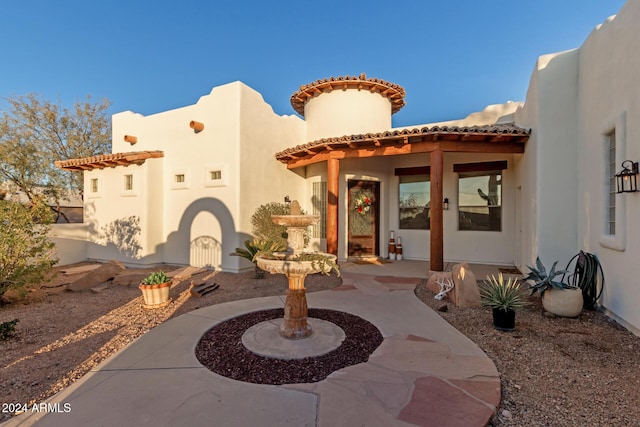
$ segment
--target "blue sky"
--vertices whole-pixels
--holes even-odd
[[[23,0],[4,3],[0,12],[0,35],[3,65],[0,72],[0,99],[34,92],[53,102],[59,99],[66,107],[87,96],[112,100],[111,113],[129,110],[147,115],[192,104],[216,86],[238,80],[257,90],[278,114],[295,114],[288,99],[299,86],[329,76],[368,74],[404,86],[407,105],[394,116],[393,126],[404,126],[461,118],[490,104],[523,100],[537,56],[578,47],[596,26],[622,7],[625,0],[466,0],[430,1],[426,0],[366,1],[248,1],[244,0],[120,1]]]

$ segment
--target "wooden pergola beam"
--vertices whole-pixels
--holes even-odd
[[[430,153],[430,207],[429,211],[430,215],[430,270],[435,271],[444,271],[443,242],[443,161],[443,151],[437,150]]]
[[[422,153],[429,153],[438,150],[445,152],[491,153],[524,153],[524,144],[515,142],[490,143],[492,142],[474,142],[446,141],[441,141],[436,142],[426,141],[409,143],[399,146],[390,145],[386,144],[377,146],[375,145],[363,148],[359,148],[357,144],[352,144],[353,148],[348,148],[334,149],[330,152],[325,150],[312,155],[307,155],[289,154],[290,158],[284,161],[287,165],[287,169],[293,169],[325,161],[331,157],[343,159],[346,158],[364,158],[380,156],[387,156]]]

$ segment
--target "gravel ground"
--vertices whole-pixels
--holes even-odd
[[[26,404],[31,407],[65,388],[122,348],[154,327],[167,320],[198,308],[235,300],[274,295],[284,295],[288,286],[285,276],[267,274],[265,279],[253,280],[253,272],[239,274],[217,273],[214,280],[221,286],[216,290],[199,298],[191,297],[188,290],[190,279],[173,286],[170,295],[173,300],[169,306],[160,309],[148,310],[142,308],[142,295],[138,287],[129,287],[112,284],[102,291],[67,292],[63,287],[52,288],[34,287],[29,290],[26,300],[21,300],[11,294],[7,295],[13,303],[0,307],[0,323],[19,318],[16,336],[0,343],[0,404]],[[307,293],[333,288],[341,284],[341,279],[335,276],[314,275],[306,277]],[[64,276],[60,274],[45,286],[50,286],[74,280],[82,275]],[[13,415],[0,411],[0,423]]]
[[[501,375],[502,389],[502,404],[491,426],[640,426],[640,378],[637,374],[640,367],[640,339],[599,312],[586,311],[576,319],[546,317],[540,306],[539,298],[533,298],[529,307],[517,313],[515,331],[507,334],[492,328],[490,310],[482,308],[458,308],[448,304],[448,310],[439,314],[481,347],[495,363]],[[156,310],[143,310],[141,293],[137,288],[112,285],[101,292],[65,292],[58,288],[32,288],[26,300],[0,307],[0,323],[19,318],[16,337],[0,344],[0,403],[37,404],[66,387],[108,357],[155,326],[171,318],[201,307],[244,298],[285,294],[287,285],[283,275],[269,275],[263,280],[252,279],[252,273],[238,274],[218,273],[215,277],[219,289],[200,298],[189,297],[188,281],[177,284],[171,291],[173,302],[167,307]],[[307,278],[308,293],[339,286],[340,278],[314,275]],[[417,298],[436,310],[441,303],[433,299],[433,295],[421,284],[416,289]],[[74,278],[58,276],[50,285]],[[10,418],[10,414],[0,412],[0,421]]]
[[[196,347],[196,356],[204,366],[220,375],[241,381],[262,384],[282,384],[311,383],[323,380],[333,372],[342,368],[367,361],[370,355],[382,343],[383,338],[378,329],[371,323],[355,315],[338,311],[322,309],[308,309],[308,316],[334,323],[344,331],[345,339],[338,348],[322,356],[291,360],[282,360],[259,356],[246,349],[242,343],[242,336],[247,329],[260,322],[284,317],[284,309],[272,309],[250,313],[228,320],[217,325],[206,333]]]
[[[499,332],[492,327],[492,314],[488,308],[458,308],[447,303],[447,311],[438,313],[447,321],[479,345],[494,362],[501,376],[502,394],[501,406],[491,425],[496,426],[551,426],[555,427],[594,426],[640,426],[640,378],[637,373],[640,366],[640,339],[598,311],[584,311],[577,319],[548,316],[542,309],[539,297],[530,297],[530,306],[516,313],[516,330],[512,332]],[[441,303],[433,299],[433,294],[423,286],[417,286],[416,295],[429,306],[437,310]]]

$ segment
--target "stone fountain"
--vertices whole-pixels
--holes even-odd
[[[275,253],[273,259],[260,256],[256,259],[258,267],[273,274],[283,274],[287,277],[289,286],[286,296],[284,312],[284,319],[280,327],[280,335],[288,339],[300,339],[309,337],[313,331],[307,321],[308,311],[305,284],[306,275],[318,273],[328,273],[332,267],[324,263],[309,258],[325,258],[335,262],[335,255],[324,253],[314,253],[310,256],[304,256],[309,252],[304,252],[304,234],[308,226],[315,224],[320,220],[318,215],[302,215],[298,201],[292,201],[290,215],[273,215],[272,220],[277,224],[286,226],[287,232],[287,251],[283,253]]]

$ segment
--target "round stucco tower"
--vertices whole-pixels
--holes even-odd
[[[405,91],[401,86],[375,78],[367,78],[365,74],[358,76],[331,77],[327,79],[319,80],[303,86],[291,96],[291,103],[294,109],[305,118],[307,125],[307,141],[314,141],[322,138],[335,137],[354,134],[382,132],[391,129],[391,116],[404,106]]]

